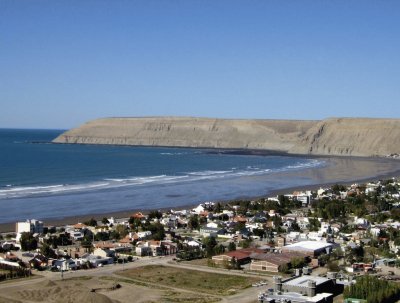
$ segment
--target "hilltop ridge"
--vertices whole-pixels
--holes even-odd
[[[55,139],[53,143],[130,145],[141,146],[191,147],[212,148],[253,149],[267,150],[299,154],[349,156],[385,156],[391,154],[400,154],[400,119],[350,118],[330,118],[318,121],[296,120],[269,120],[229,119],[184,117],[130,117],[125,118],[103,118],[90,121],[81,126],[65,132]]]

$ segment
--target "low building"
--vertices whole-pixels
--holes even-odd
[[[215,228],[204,226],[200,228],[200,233],[203,237],[207,237],[211,236],[212,237],[216,237],[219,235],[224,235],[226,232],[226,230],[222,228]]]
[[[248,263],[251,261],[250,254],[246,252],[242,252],[239,250],[235,250],[237,251],[232,251],[212,257],[212,261],[217,265],[219,265],[230,264],[233,260],[238,263],[236,264],[243,265]]]
[[[104,257],[98,256],[91,254],[86,254],[81,257],[80,263],[88,262],[94,267],[96,267],[104,265],[113,264],[113,258],[109,257]]]
[[[333,302],[334,293],[337,293],[337,287],[334,279],[330,279],[326,278],[306,275],[307,276],[302,276],[288,279],[283,281],[281,276],[274,276],[274,288],[264,293],[260,293],[258,297],[259,302],[282,302],[305,303],[311,302],[316,303],[329,303]]]
[[[239,265],[243,265],[249,263],[251,260],[251,255],[264,253],[265,251],[260,249],[254,248],[246,248],[242,249],[228,252],[215,256],[212,257],[213,262],[218,265],[222,265],[226,263],[227,262],[232,262],[232,259],[236,259],[235,260]]]
[[[260,271],[273,272],[277,273],[283,269],[283,267],[289,267],[292,259],[299,256],[297,254],[289,253],[265,253],[261,254],[252,254],[251,257],[252,260],[250,266],[250,270]]]
[[[293,252],[298,253],[303,255],[307,255],[313,257],[318,256],[321,254],[328,254],[332,251],[333,247],[333,244],[327,242],[313,241],[303,241],[291,244],[282,247],[282,252]]]

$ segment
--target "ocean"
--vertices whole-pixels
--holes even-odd
[[[322,159],[273,154],[257,155],[208,149],[145,147],[54,144],[50,141],[60,134],[62,130],[44,130],[0,129],[0,223],[13,222],[32,218],[46,220],[74,216],[107,213],[129,210],[146,209],[155,209],[195,204],[201,202],[260,196],[277,189],[313,183],[308,177],[285,178],[282,172],[297,171],[327,165],[326,161]]]

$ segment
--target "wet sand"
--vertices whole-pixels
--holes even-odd
[[[293,171],[289,171],[263,176],[263,180],[274,189],[265,191],[264,197],[276,196],[278,194],[291,193],[296,190],[315,190],[322,186],[329,186],[336,183],[344,184],[361,183],[400,176],[400,161],[391,159],[379,158],[336,157],[319,157],[327,162],[327,165],[323,167],[311,168]],[[44,220],[46,226],[61,226],[67,224],[72,224],[89,220],[90,218],[101,219],[104,217],[126,218],[138,211],[147,212],[150,210],[136,209],[128,209],[125,211],[112,212],[69,217],[58,219],[52,219]],[[277,180],[289,179],[298,180],[298,186],[287,187],[281,187]],[[15,222],[6,223],[0,224],[0,232],[10,232],[15,231]],[[162,212],[172,209],[189,209],[195,205],[187,203],[187,205],[161,208]],[[237,197],[237,199],[244,198],[249,199],[261,197],[258,195],[251,197],[247,196]],[[220,202],[229,202],[225,200]]]

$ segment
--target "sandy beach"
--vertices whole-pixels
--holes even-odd
[[[328,186],[336,183],[345,184],[360,183],[399,176],[400,174],[400,161],[391,159],[381,158],[336,157],[319,157],[325,160],[327,164],[323,167],[312,168],[279,173],[269,176],[264,176],[265,182],[270,184],[274,184],[275,189],[267,191],[261,197],[270,196],[275,196],[278,194],[290,193],[296,190],[317,189],[322,186]],[[89,220],[90,218],[101,219],[104,217],[126,218],[137,211],[148,212],[150,209],[128,209],[124,211],[101,213],[95,213],[86,215],[44,220],[46,226],[61,226],[67,224],[72,224]],[[276,180],[281,180],[287,178],[293,178],[301,181],[298,186],[288,187],[280,187]],[[15,231],[15,222],[0,224],[0,232],[11,232]],[[166,211],[172,209],[184,209],[191,208],[196,204],[189,201],[186,205],[171,207],[166,206],[159,210]],[[236,198],[239,199],[243,198],[252,199],[260,197],[260,195],[251,197],[247,196]],[[230,202],[225,199],[220,202]]]

